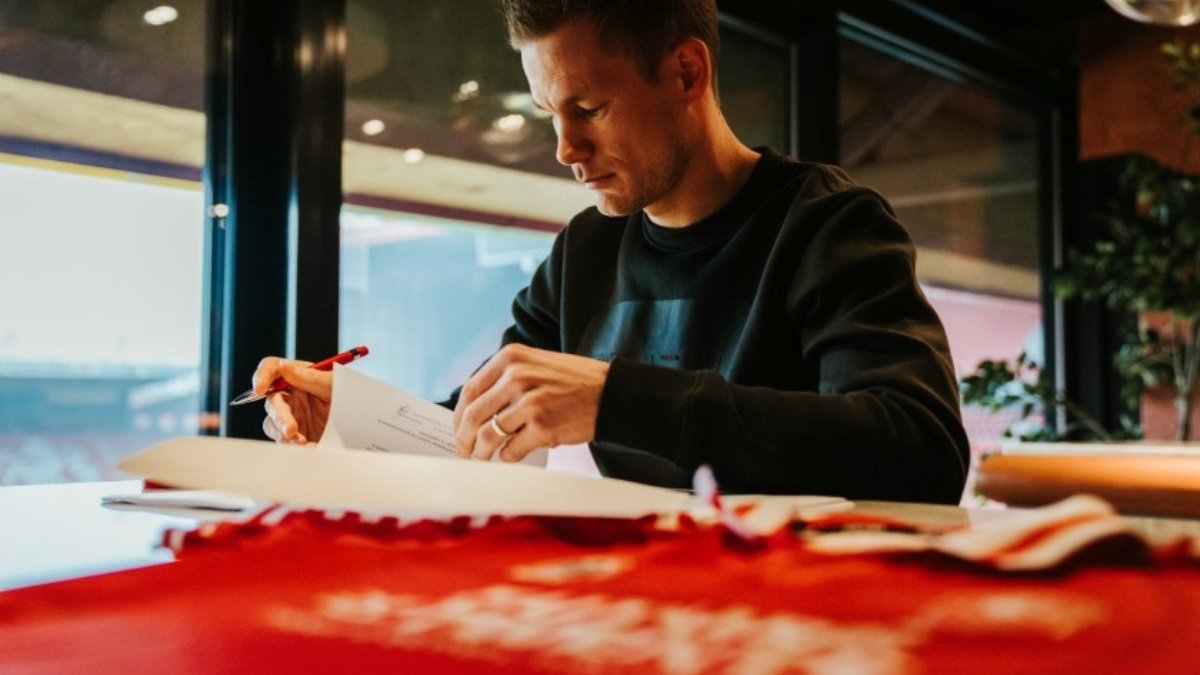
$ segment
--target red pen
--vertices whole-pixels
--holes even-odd
[[[369,351],[366,346],[359,346],[346,351],[313,364],[309,368],[321,371],[330,371],[335,364],[347,364],[367,355]],[[288,390],[292,387],[284,378],[278,377],[263,394],[256,395],[253,389],[247,391],[235,398],[229,405],[240,405],[264,399],[268,395]]]

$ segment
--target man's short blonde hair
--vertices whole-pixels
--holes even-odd
[[[510,44],[516,49],[525,42],[545,36],[574,21],[585,20],[594,26],[601,41],[634,58],[647,81],[654,81],[662,57],[688,38],[697,37],[706,44],[712,63],[712,87],[716,92],[716,64],[719,52],[718,16],[715,0],[502,0]]]

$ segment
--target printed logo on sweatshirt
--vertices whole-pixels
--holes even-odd
[[[581,346],[581,353],[610,362],[618,356],[665,367],[689,370],[718,370],[729,361],[723,350],[732,348],[738,343],[738,335],[745,321],[745,310],[726,303],[711,301],[703,302],[693,299],[651,301],[628,301],[612,306],[608,312],[596,318],[586,333]]]

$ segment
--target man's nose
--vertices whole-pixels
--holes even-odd
[[[560,122],[556,129],[558,140],[556,151],[556,158],[561,164],[569,166],[589,158],[593,150],[592,144],[585,134],[580,130],[578,125]]]

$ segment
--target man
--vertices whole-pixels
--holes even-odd
[[[561,232],[549,257],[513,303],[514,325],[505,332],[501,349],[470,378],[451,401],[460,455],[515,461],[539,447],[588,442],[604,475],[667,486],[687,486],[696,467],[709,464],[723,489],[733,492],[834,494],[850,497],[957,503],[965,480],[967,443],[958,408],[957,387],[943,329],[915,282],[913,246],[883,199],[832,167],[801,163],[742,145],[719,110],[716,82],[717,20],[714,0],[504,0],[510,41],[520,55],[535,104],[551,114],[558,137],[557,156],[596,197],[596,207],[582,212]],[[291,400],[272,395],[263,429],[275,440],[304,443],[323,422],[331,375],[266,358],[254,378],[259,390],[281,373],[301,391]]]

